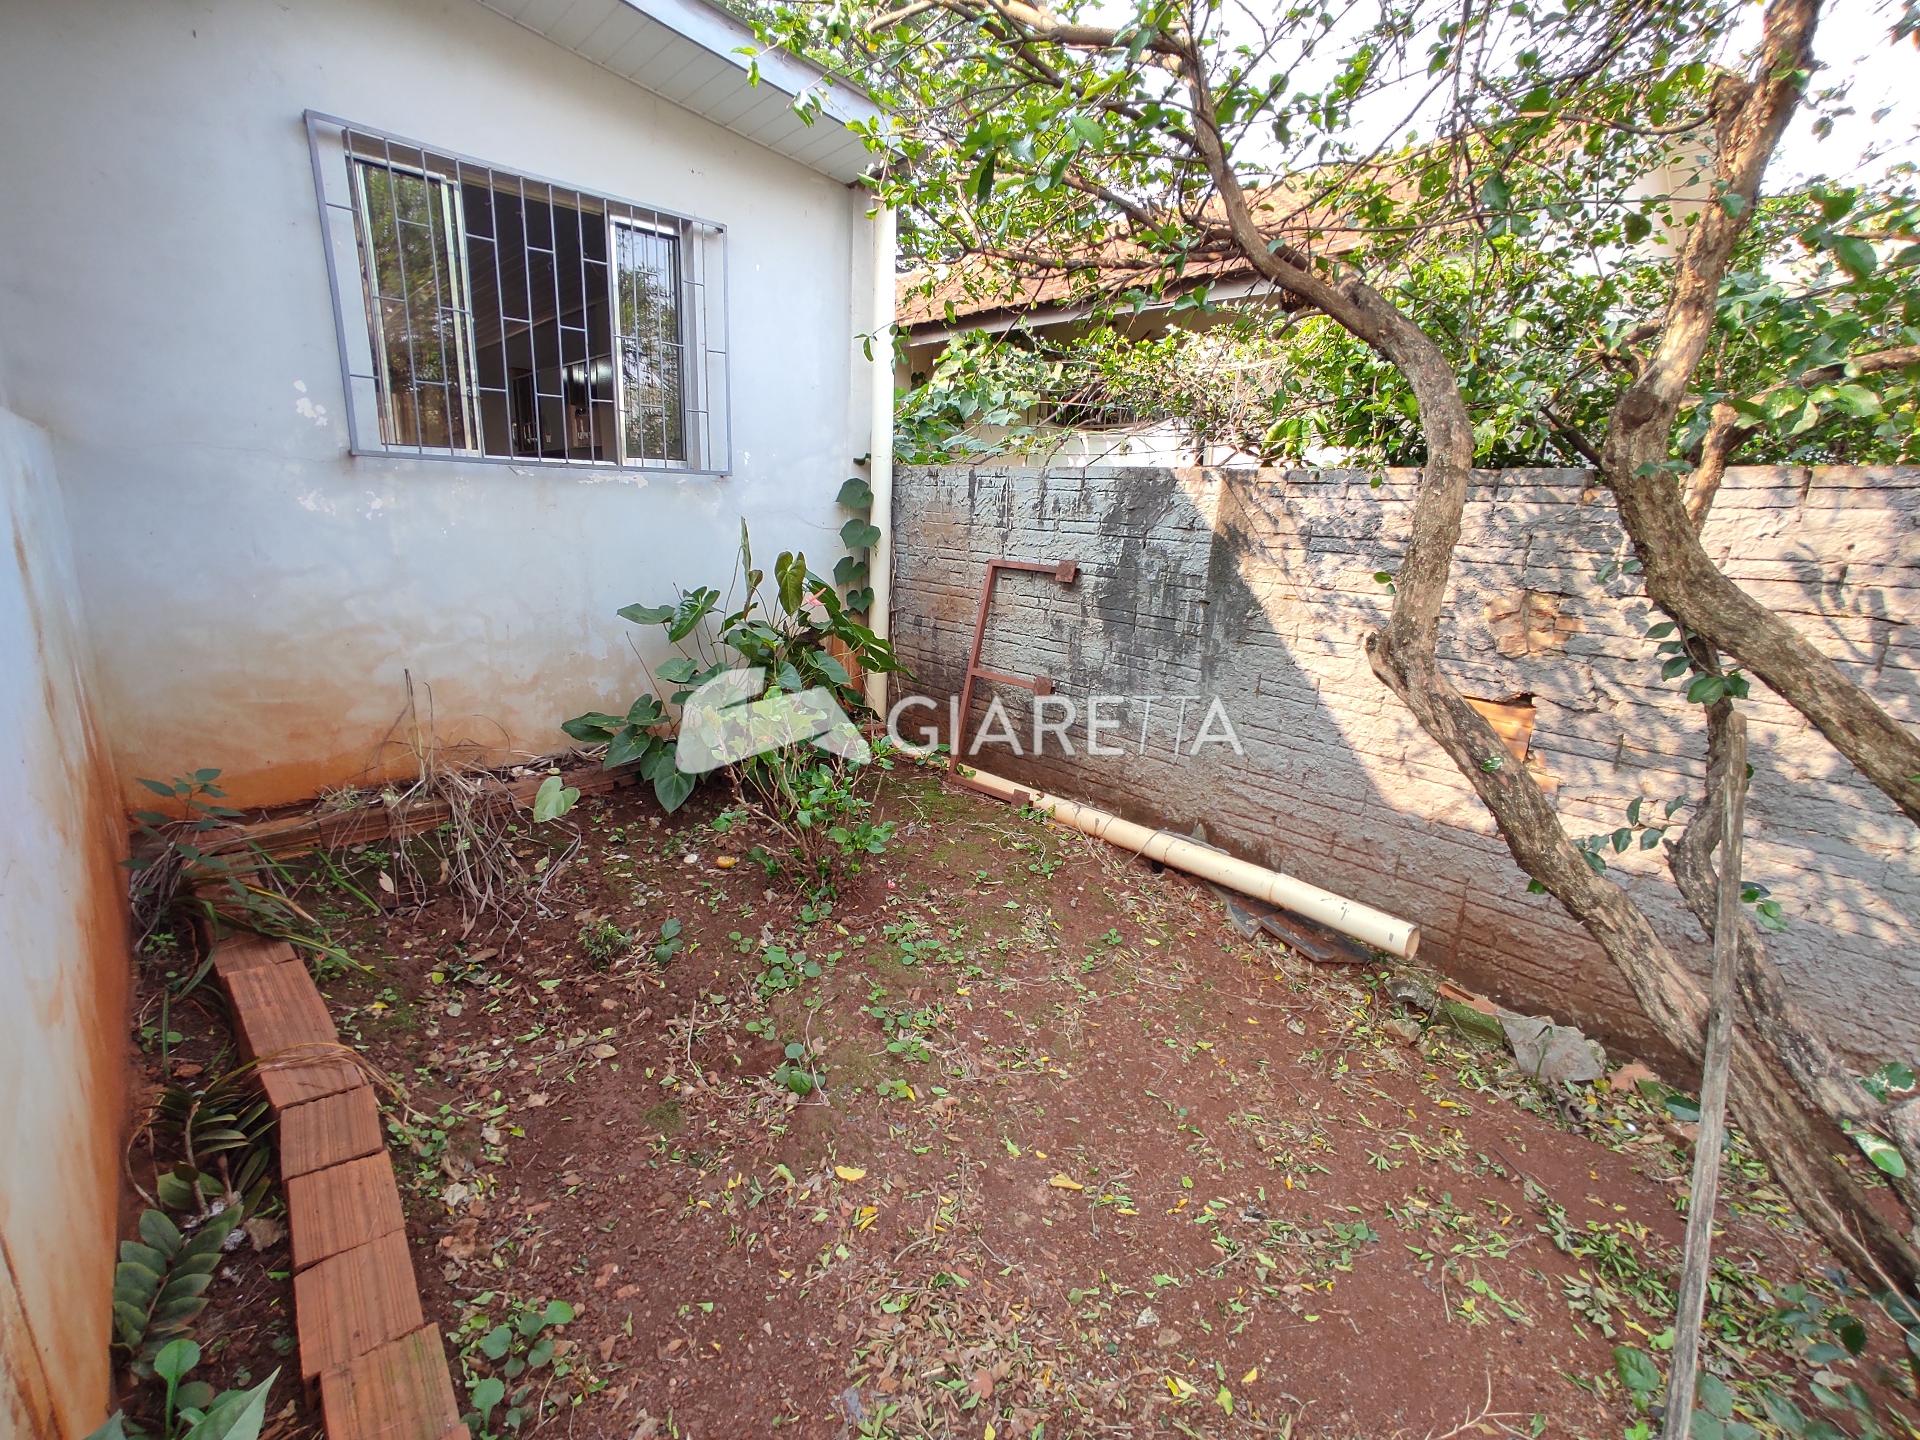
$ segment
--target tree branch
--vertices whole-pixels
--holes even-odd
[[[1674,288],[1653,355],[1616,404],[1602,453],[1602,478],[1610,486],[1643,569],[1647,593],[1669,615],[1758,674],[1913,821],[1920,824],[1920,742],[1789,624],[1728,579],[1708,557],[1666,464],[1673,424],[1714,326],[1718,290],[1756,202],[1760,180],[1811,66],[1811,43],[1820,0],[1771,0],[1766,13],[1764,46],[1756,79],[1722,78],[1716,92],[1718,202],[1701,210],[1678,263]]]
[[[1714,405],[1689,485],[1686,501],[1687,514],[1696,531],[1701,530],[1734,453],[1759,431],[1759,425],[1741,422],[1738,410],[1726,401]],[[1920,345],[1907,345],[1876,351],[1808,370],[1793,379],[1768,386],[1752,398],[1756,403],[1780,392],[1831,383],[1852,377],[1920,366]]]

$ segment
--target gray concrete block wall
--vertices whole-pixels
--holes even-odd
[[[1555,901],[1533,894],[1461,775],[1368,669],[1361,642],[1390,602],[1375,574],[1398,566],[1414,479],[1408,471],[904,468],[895,480],[894,641],[919,693],[945,700],[959,689],[986,561],[998,557],[1078,561],[1081,580],[1067,589],[1040,575],[1001,577],[983,663],[1012,674],[1044,673],[1082,707],[1090,694],[1169,698],[1129,701],[1105,738],[1130,752],[1119,758],[1087,756],[1084,719],[1069,735],[1075,753],[981,750],[981,767],[1182,832],[1202,823],[1215,844],[1419,922],[1427,959],[1508,1003],[1574,1020],[1626,1048],[1659,1049],[1623,981]],[[1487,700],[1530,695],[1535,711],[1530,757],[1574,837],[1614,831],[1636,795],[1652,817],[1669,797],[1697,797],[1704,747],[1698,711],[1659,673],[1645,594],[1619,563],[1630,555],[1610,501],[1583,470],[1525,470],[1476,476],[1457,555],[1441,658],[1461,690]],[[1914,827],[1757,680],[1747,710],[1756,767],[1745,869],[1783,902],[1791,927],[1770,942],[1798,995],[1861,1060],[1920,1053],[1920,852]],[[1919,723],[1920,470],[1754,467],[1729,473],[1704,541],[1734,579],[1794,622],[1904,723]],[[1704,936],[1676,902],[1659,854],[1634,848],[1611,863],[1665,932],[1704,962]],[[1204,705],[1220,696],[1244,751],[1191,744]],[[1001,702],[1025,732],[1032,699],[1014,689]],[[983,685],[971,716],[977,728],[994,687]]]

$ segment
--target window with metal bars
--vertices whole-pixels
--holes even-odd
[[[451,459],[724,472],[728,465],[723,227],[496,167],[311,113],[308,120],[355,450]]]

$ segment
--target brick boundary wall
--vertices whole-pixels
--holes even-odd
[[[996,745],[979,752],[981,767],[1186,834],[1198,824],[1215,844],[1421,924],[1424,959],[1509,1004],[1570,1020],[1624,1048],[1664,1054],[1621,977],[1551,897],[1527,894],[1526,881],[1461,775],[1368,669],[1361,640],[1382,619],[1407,530],[1412,472],[907,467],[895,479],[893,636],[915,692],[947,703],[960,686],[986,560],[1002,558],[1078,561],[1077,585],[1016,573],[1000,578],[982,663],[1010,674],[1047,674],[1083,714],[1067,735],[1032,754],[1032,698],[983,685],[971,723],[998,693],[1027,754]],[[1702,726],[1679,681],[1663,681],[1646,628],[1653,620],[1611,504],[1584,470],[1524,470],[1478,474],[1467,506],[1441,645],[1442,664],[1467,695],[1532,705],[1529,758],[1576,839],[1621,828],[1632,797],[1656,820],[1670,797],[1697,797],[1704,752]],[[1920,1053],[1920,849],[1914,828],[1757,679],[1747,708],[1755,766],[1745,870],[1782,902],[1790,927],[1771,942],[1797,996],[1858,1060]],[[1794,622],[1905,724],[1919,723],[1920,469],[1747,467],[1727,475],[1704,539],[1711,554],[1749,591]],[[1659,853],[1634,847],[1609,859],[1661,928],[1705,965],[1704,935],[1678,904]],[[1104,712],[1103,742],[1128,752],[1121,758],[1086,755],[1085,698],[1095,693],[1139,697]],[[1195,743],[1207,700],[1219,695],[1241,747]],[[931,715],[903,715],[902,733],[922,732]]]

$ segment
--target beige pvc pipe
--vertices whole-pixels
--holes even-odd
[[[890,639],[892,550],[893,476],[896,290],[895,259],[897,239],[897,212],[879,205],[872,220],[871,382],[868,477],[872,498],[870,521],[881,533],[868,555],[868,581],[873,596],[867,623],[879,639]],[[887,714],[887,675],[874,671],[865,677],[864,689],[867,702],[879,715]]]
[[[971,783],[1005,801],[1027,803],[1070,828],[1219,885],[1279,906],[1336,932],[1403,959],[1413,959],[1419,944],[1418,926],[1278,872],[1236,858],[1189,840],[969,767],[957,768]]]

